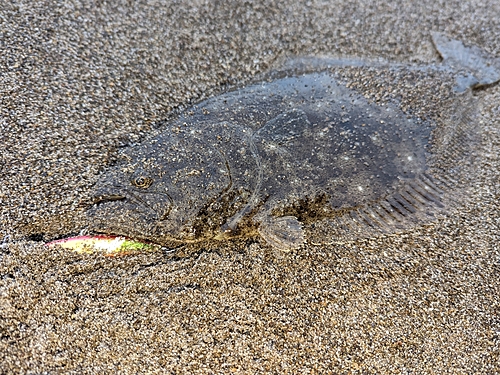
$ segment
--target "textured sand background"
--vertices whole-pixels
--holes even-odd
[[[314,246],[281,255],[258,243],[226,243],[176,259],[159,253],[111,259],[96,255],[80,255],[44,248],[43,242],[59,236],[78,233],[82,228],[82,212],[89,189],[120,147],[137,141],[159,127],[158,123],[172,110],[247,81],[286,55],[324,54],[427,63],[440,61],[431,43],[429,31],[441,31],[500,57],[500,3],[496,1],[332,1],[284,2],[40,1],[5,1],[0,4],[0,240],[6,238],[0,249],[0,373],[15,373],[201,373],[284,373],[500,374],[500,157],[500,86],[479,92],[482,106],[481,132],[484,138],[477,151],[477,165],[461,207],[455,214],[402,234],[344,245]]]

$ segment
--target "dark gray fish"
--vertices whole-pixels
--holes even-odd
[[[430,122],[411,117],[393,104],[378,105],[370,102],[359,92],[340,84],[329,67],[343,64],[341,60],[315,58],[295,61],[292,75],[252,85],[211,98],[193,107],[171,122],[164,132],[124,152],[122,162],[107,171],[97,183],[94,205],[88,211],[92,230],[144,239],[166,245],[214,239],[259,235],[275,248],[286,250],[299,247],[305,240],[304,227],[321,223],[331,229],[330,236],[339,240],[360,237],[407,228],[444,209],[447,197],[453,190],[453,167],[441,172],[433,168],[442,158],[457,164],[466,153],[474,131],[473,117],[475,106],[469,87],[495,83],[497,70],[484,68],[490,61],[475,48],[470,50],[462,46],[462,55],[456,53],[457,43],[436,33],[434,41],[441,56],[467,75],[458,75],[455,103],[460,103],[451,111],[450,126],[440,130]]]

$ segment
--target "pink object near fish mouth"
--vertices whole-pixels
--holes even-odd
[[[87,254],[98,253],[102,253],[103,255],[112,257],[115,256],[135,254],[147,252],[157,251],[161,249],[160,245],[141,242],[122,236],[97,235],[95,236],[79,236],[57,240],[46,243],[46,246],[50,248],[57,246],[79,253]]]

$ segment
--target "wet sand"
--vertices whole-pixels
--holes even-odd
[[[174,256],[158,253],[113,258],[46,249],[44,241],[79,233],[85,225],[83,214],[91,186],[120,149],[160,130],[164,119],[177,110],[236,85],[244,84],[290,55],[329,55],[427,64],[440,61],[431,41],[430,31],[439,31],[500,57],[500,5],[494,0],[482,2],[308,2],[289,4],[268,2],[233,4],[211,2],[166,4],[148,1],[94,4],[90,2],[23,2],[0,6],[0,239],[5,238],[0,248],[0,373],[284,373],[463,373],[500,374],[500,202],[500,86],[480,90],[482,142],[476,151],[474,173],[466,179],[467,192],[457,209],[435,221],[395,235],[326,246],[310,246],[288,253],[277,253],[257,240],[211,243]]]

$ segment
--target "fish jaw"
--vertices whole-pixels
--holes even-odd
[[[165,220],[172,207],[171,199],[165,194],[153,192],[147,192],[135,191],[130,188],[126,188],[118,185],[102,184],[103,185],[93,191],[91,200],[92,204],[88,208],[86,214],[88,221],[90,230],[99,233],[103,233],[115,235],[123,235],[131,237],[146,238],[150,238],[152,234],[152,230],[158,221]]]

